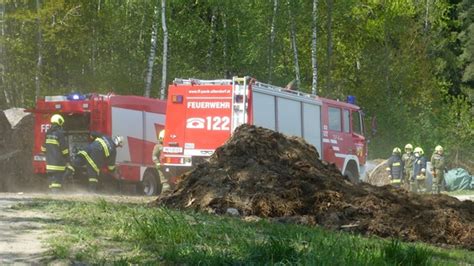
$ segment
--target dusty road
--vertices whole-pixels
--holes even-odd
[[[46,248],[41,241],[46,237],[45,225],[56,221],[44,213],[13,209],[12,207],[19,203],[24,203],[31,202],[34,198],[30,195],[15,194],[5,193],[0,193],[0,265],[21,263],[28,264],[39,264],[41,260],[45,257]]]

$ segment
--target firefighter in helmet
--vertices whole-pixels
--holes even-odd
[[[391,157],[388,159],[387,163],[387,167],[386,169],[391,180],[391,184],[395,186],[400,187],[402,179],[403,173],[403,163],[401,157],[401,149],[397,147],[396,146],[393,150]]]
[[[86,166],[88,178],[89,190],[91,192],[96,192],[99,184],[100,170],[103,166],[107,166],[109,171],[116,173],[116,168],[115,164],[117,151],[117,147],[122,147],[123,143],[123,136],[118,136],[110,137],[105,135],[97,134],[91,134],[91,136],[94,140],[83,150],[80,150],[76,158],[75,165]]]
[[[432,173],[434,178],[433,180],[432,187],[432,193],[437,194],[439,194],[441,190],[443,184],[444,178],[444,173],[446,170],[446,165],[444,155],[444,150],[442,146],[438,145],[435,147],[435,151],[433,154],[431,158]]]
[[[411,181],[411,187],[413,192],[422,192],[426,191],[426,165],[427,161],[425,157],[424,156],[424,152],[422,148],[417,146],[414,150],[414,154],[415,158],[413,164],[413,176]]]
[[[64,177],[75,169],[69,165],[69,153],[68,142],[65,136],[65,133],[63,129],[64,119],[60,114],[55,114],[50,118],[51,127],[47,130],[44,143],[41,147],[41,150],[46,154],[46,169],[48,176],[49,188],[52,193],[62,190]]]
[[[161,167],[160,158],[163,147],[163,142],[165,135],[165,131],[164,129],[159,132],[158,137],[158,141],[153,148],[152,157],[153,162],[155,163],[156,169],[160,178],[160,183],[162,184],[161,189],[162,192],[168,190],[170,186],[169,185],[162,171]]]
[[[407,190],[409,190],[410,183],[412,179],[413,173],[413,163],[415,158],[413,152],[413,146],[410,144],[406,144],[404,148],[405,152],[402,156],[403,168],[403,177],[402,182],[403,187]]]

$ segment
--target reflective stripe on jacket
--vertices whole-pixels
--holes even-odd
[[[98,175],[100,172],[100,167],[107,166],[109,170],[113,171],[115,168],[116,153],[116,149],[115,145],[110,137],[106,136],[97,137],[92,143],[91,142],[88,146],[84,151],[80,151],[78,154],[80,154],[94,170]]]
[[[423,156],[419,156],[421,157],[415,157],[414,163],[413,170],[414,177],[416,177],[421,174],[425,174],[426,166],[426,162],[427,162],[425,157]]]
[[[433,170],[438,170],[442,171],[446,170],[446,167],[445,160],[444,156],[437,153],[434,153],[431,158],[431,162]]]
[[[64,132],[62,128],[57,125],[53,125],[46,133],[44,144],[42,145],[41,150],[45,153],[46,157],[46,168],[47,172],[65,171],[66,167],[66,163],[69,162],[69,154],[68,143]]]
[[[388,159],[387,164],[387,168],[389,172],[393,179],[399,179],[402,177],[403,173],[403,163],[401,157],[398,155],[393,155]]]

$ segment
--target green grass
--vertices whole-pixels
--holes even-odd
[[[456,191],[444,192],[442,193],[446,193],[446,194],[451,196],[468,195],[473,195],[474,197],[474,190],[458,190],[460,191]]]
[[[62,222],[51,226],[51,236],[48,242],[52,260],[59,259],[96,264],[158,264],[215,265],[328,265],[447,265],[474,264],[474,252],[454,249],[443,249],[427,245],[402,243],[396,240],[386,240],[378,238],[368,238],[346,233],[329,231],[316,227],[276,224],[263,220],[255,222],[245,222],[235,218],[210,215],[192,212],[183,212],[161,208],[153,208],[137,204],[109,203],[102,199],[95,202],[59,201],[48,199],[38,199],[31,204],[22,205],[19,207],[53,213]]]

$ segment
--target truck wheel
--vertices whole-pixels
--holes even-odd
[[[347,176],[350,181],[355,184],[358,183],[359,183],[359,179],[357,175],[355,174],[350,170],[346,170],[344,174],[346,176]]]
[[[152,171],[146,171],[144,174],[143,180],[141,185],[143,194],[149,196],[157,195],[157,194],[161,193],[161,183],[158,182],[157,174],[156,176]]]

